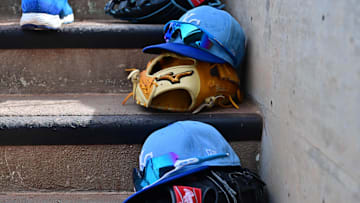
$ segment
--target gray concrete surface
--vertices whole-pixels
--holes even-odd
[[[133,191],[132,177],[132,169],[138,165],[138,157],[141,149],[141,145],[64,145],[62,146],[0,146],[0,191],[4,192],[53,192],[58,191],[62,192],[91,191]],[[253,170],[257,170],[257,163],[255,158],[259,148],[259,142],[248,141],[250,142],[232,142],[231,144],[241,160],[244,167],[247,167]],[[3,197],[0,194],[0,203]]]
[[[84,116],[129,115],[140,114],[151,115],[152,111],[148,111],[136,104],[132,97],[128,100],[126,104],[122,105],[123,101],[127,95],[126,93],[122,94],[54,94],[32,95],[0,95],[0,117],[13,116]],[[260,114],[259,108],[249,101],[247,100],[239,104],[239,109],[231,108],[216,108],[204,110],[201,114],[212,114],[216,113],[229,114],[233,113],[244,114]]]
[[[137,160],[140,150],[140,145],[100,145],[78,146],[4,146],[0,147],[0,191],[5,192],[29,191],[40,192],[44,192],[65,191],[69,192],[82,191],[132,191],[132,182],[131,178],[132,172],[132,168],[137,165]]]
[[[131,84],[126,78],[129,73],[124,70],[127,68],[135,68],[144,69],[149,59],[154,56],[142,53],[140,49],[2,49],[0,52],[0,94],[39,94],[62,93],[116,93],[127,92],[132,89]]]
[[[38,202],[45,203],[117,203],[122,202],[133,193],[127,192],[70,192],[72,193],[66,192],[20,192],[16,193],[12,192],[13,193],[0,193],[0,202],[3,203],[40,203]]]
[[[12,116],[71,115],[112,115],[120,113],[133,113],[137,111],[128,111],[127,108],[133,109],[136,105],[130,104],[125,108],[121,107],[120,103],[125,96],[116,94],[98,95],[40,95],[25,96],[20,94],[88,93],[119,93],[130,92],[130,83],[125,80],[126,75],[124,68],[133,67],[137,68],[144,67],[152,56],[148,55],[144,56],[140,50],[134,49],[121,50],[117,49],[16,49],[8,50],[4,49],[0,51],[0,116],[8,117]],[[44,197],[36,193],[30,195],[29,191],[40,192],[51,192],[58,191],[47,196],[51,201],[61,197],[61,192],[132,191],[131,175],[132,168],[137,166],[137,159],[141,146],[137,145],[64,145],[50,146],[42,145],[40,146],[0,146],[0,201],[22,201],[28,193],[34,203]],[[89,19],[110,19],[102,13],[105,0],[68,0],[74,9],[76,20]],[[246,142],[232,142],[231,144],[241,159],[243,166],[254,170],[258,168],[255,158],[259,151],[259,143],[254,141]],[[0,5],[0,20],[17,19],[21,16],[20,1],[5,0]],[[247,112],[255,110],[245,105],[240,111]],[[222,112],[233,112],[233,109],[226,109]],[[22,194],[12,192],[28,192]]]
[[[131,178],[132,168],[137,167],[137,161],[141,145],[66,145],[48,146],[44,145],[36,146],[0,146],[0,192],[51,192],[58,191],[63,192],[86,191],[131,191],[133,186]],[[121,102],[127,94],[69,94],[63,95],[58,94],[54,95],[0,95],[0,119],[11,119],[15,116],[21,116],[21,119],[14,121],[12,125],[18,125],[20,121],[30,125],[37,120],[27,120],[27,116],[56,116],[50,124],[65,122],[61,117],[66,116],[84,116],[107,115],[140,114],[150,114],[150,112],[140,109],[131,100],[123,107]],[[234,149],[238,154],[244,167],[254,170],[258,168],[255,158],[259,151],[259,141],[247,141],[245,142],[230,142]],[[239,113],[259,113],[258,108],[252,104],[246,102],[240,105]],[[220,113],[234,113],[233,109],[221,109]],[[5,195],[4,198],[12,198]],[[3,200],[0,194],[0,202]],[[58,197],[54,194],[52,198]]]
[[[92,19],[111,19],[113,18],[105,14],[104,9],[105,3],[106,5],[107,0],[68,0],[73,9],[75,18],[75,20]],[[20,18],[21,14],[21,0],[2,0],[2,1],[0,5],[0,19],[13,19]]]
[[[360,164],[359,160],[360,146],[360,119],[359,94],[360,80],[360,5],[357,0],[341,1],[322,1],[269,0],[263,1],[257,0],[231,1],[227,0],[227,8],[239,21],[243,26],[248,37],[247,60],[247,88],[252,97],[257,101],[264,115],[265,127],[262,143],[261,166],[261,173],[268,185],[272,203],[294,203],[313,202],[330,203],[347,202],[351,203],[360,202]]]
[[[98,49],[102,48],[131,49],[142,49],[147,46],[164,42],[163,36],[163,25],[149,24],[140,24],[120,23],[114,20],[97,20],[77,21],[73,23],[62,25],[60,29],[56,31],[45,31],[39,32],[20,29],[19,20],[0,20],[0,49],[38,49],[81,48]]]

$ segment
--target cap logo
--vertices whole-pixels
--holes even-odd
[[[191,1],[195,7],[196,7],[203,3],[205,0],[191,0]]]
[[[173,84],[180,83],[180,79],[184,77],[190,76],[195,72],[193,71],[188,71],[184,72],[175,74],[172,72],[169,73],[156,78],[156,81],[167,80],[171,82]]]
[[[210,149],[206,149],[207,156],[208,155],[214,155],[218,153],[214,150]]]
[[[201,190],[202,189],[198,188],[183,186],[173,186],[173,189],[175,193],[176,199],[176,203],[201,203],[202,201],[201,194]]]
[[[197,14],[194,13],[185,13],[183,18],[182,21],[182,22],[191,23],[196,25],[200,25],[200,20],[195,18],[190,18],[195,15]]]

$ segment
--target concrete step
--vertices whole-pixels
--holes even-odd
[[[2,193],[7,192],[97,192],[107,192],[133,191],[132,174],[133,168],[138,168],[138,158],[141,148],[141,144],[122,144],[100,145],[34,145],[12,146],[0,146],[0,189]],[[231,141],[230,143],[240,158],[243,166],[256,171],[258,163],[254,160],[259,151],[259,141]]]
[[[149,133],[174,121],[190,119],[210,123],[217,127],[228,140],[237,141],[251,140],[259,141],[261,137],[262,127],[262,118],[257,107],[249,101],[243,102],[238,110],[231,108],[216,108],[194,115],[190,113],[171,113],[146,109],[130,101],[125,105],[120,105],[127,94],[59,94],[57,95],[0,95],[0,145],[56,144],[141,144]]]
[[[40,191],[47,192],[102,191],[131,191],[133,186],[131,179],[132,168],[138,167],[138,156],[143,142],[150,133],[175,121],[191,119],[209,123],[216,127],[230,143],[241,159],[243,166],[254,170],[258,169],[255,158],[258,152],[262,129],[262,118],[258,108],[249,100],[240,105],[240,110],[217,108],[194,115],[186,113],[168,113],[146,110],[130,101],[124,106],[120,104],[126,94],[61,94],[55,95],[0,95],[0,191],[7,192],[19,192]]]
[[[66,192],[47,192],[49,193],[41,192],[27,192],[25,193],[4,193],[0,194],[0,202],[13,203],[20,203],[24,202],[29,203],[36,203],[40,202],[43,203],[118,203],[124,201],[132,193],[126,192],[70,192],[72,193]]]
[[[104,8],[105,5],[108,0],[68,0],[74,11],[75,19],[75,20],[90,19],[112,19],[112,17],[107,15],[105,15]],[[1,4],[0,5],[0,19],[9,19],[20,18],[21,14],[21,0],[2,0]]]
[[[0,94],[40,94],[63,93],[116,93],[127,92],[131,90],[132,86],[131,82],[126,78],[128,74],[124,68],[135,68],[144,69],[147,63],[152,56],[148,54],[143,54],[140,49],[31,49],[7,49],[5,50],[0,50]]]
[[[68,93],[115,93],[128,92],[131,88],[131,84],[126,78],[128,73],[125,72],[124,68],[138,68],[143,69],[147,63],[153,56],[149,54],[145,54],[141,52],[141,48],[149,44],[162,42],[161,36],[162,30],[162,26],[156,25],[138,25],[114,23],[110,21],[96,22],[79,22],[64,27],[60,32],[27,32],[20,29],[18,22],[10,21],[0,22],[0,73],[0,94],[23,94]]]
[[[74,23],[62,26],[62,28],[58,31],[23,31],[20,27],[18,18],[17,20],[0,19],[0,49],[28,49],[51,48],[140,48],[140,49],[148,45],[163,42],[163,25],[145,24],[139,24],[121,23],[115,20],[98,20],[78,21]]]
[[[0,23],[0,186],[0,192],[105,192],[132,191],[131,169],[137,166],[141,145],[151,132],[179,120],[196,120],[208,123],[217,128],[231,144],[241,159],[244,167],[256,170],[257,164],[255,158],[258,152],[262,131],[262,119],[259,109],[250,101],[242,102],[239,110],[216,108],[194,115],[190,113],[169,113],[145,109],[129,101],[124,107],[120,104],[131,89],[131,85],[126,79],[124,68],[144,68],[149,59],[154,56],[141,53],[141,48],[147,45],[162,42],[162,25],[138,25],[118,23],[118,21],[87,21],[65,26],[59,32],[26,32],[21,30],[17,20],[13,21],[5,20]],[[57,197],[57,195],[50,195],[49,199]]]

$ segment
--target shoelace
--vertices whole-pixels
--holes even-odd
[[[125,105],[128,100],[131,96],[135,96],[136,88],[139,82],[139,75],[140,71],[139,69],[131,68],[129,69],[125,69],[125,71],[130,72],[130,73],[127,78],[128,79],[132,81],[133,85],[133,91],[128,94],[124,100],[123,99],[122,105]],[[152,79],[151,82],[150,87],[153,83],[157,88],[158,84],[155,81],[155,79]]]
[[[125,105],[128,100],[130,97],[135,95],[135,89],[138,82],[138,76],[140,71],[138,69],[132,68],[128,68],[130,69],[125,69],[125,71],[130,72],[127,78],[128,79],[132,81],[133,85],[133,91],[128,94],[124,100],[123,99],[122,105]]]
[[[230,95],[224,96],[225,95],[220,95],[218,96],[214,96],[206,98],[203,104],[202,104],[191,113],[195,114],[199,113],[202,109],[206,108],[210,108],[217,104],[222,107],[225,108],[233,107],[237,109],[239,109],[239,107]],[[220,99],[226,99],[224,98],[228,98],[231,104],[227,105],[224,104],[220,102],[217,102],[219,98]],[[238,100],[241,101],[242,101],[242,97],[240,91],[240,89],[238,89],[236,95]]]

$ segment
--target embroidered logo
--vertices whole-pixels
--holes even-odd
[[[210,149],[206,149],[207,156],[208,155],[214,155],[218,153],[214,150]]]
[[[191,0],[191,1],[195,7],[196,7],[203,3],[205,0]]]
[[[187,72],[183,72],[181,73],[175,74],[172,72],[169,73],[158,77],[157,76],[156,81],[167,80],[171,82],[172,84],[179,83],[180,83],[180,79],[184,77],[190,76],[195,72],[191,71],[185,71]]]
[[[192,23],[196,25],[200,25],[200,20],[195,18],[193,18],[191,17],[195,15],[195,13],[186,13],[182,20],[182,22]]]
[[[175,193],[176,199],[176,203],[201,203],[202,201],[202,196],[201,189],[199,188],[184,186],[173,186],[173,189]]]

